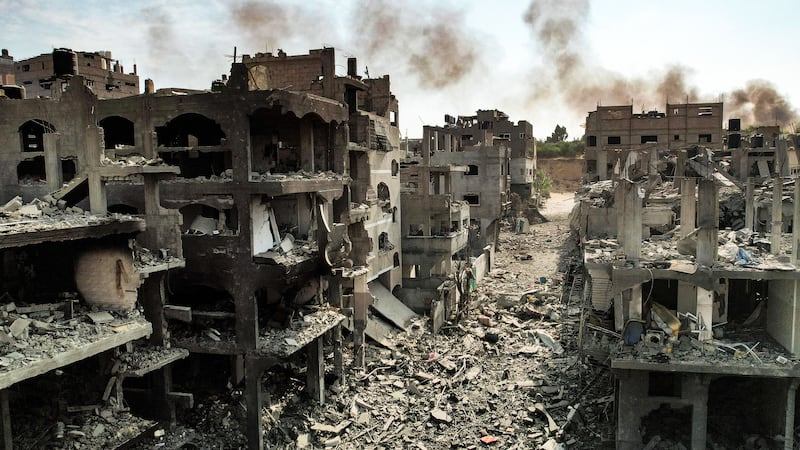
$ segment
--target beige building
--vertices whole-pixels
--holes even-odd
[[[99,99],[119,98],[139,94],[139,79],[135,63],[133,72],[125,74],[123,67],[118,60],[114,60],[110,51],[84,52],[67,49],[56,49],[51,53],[47,53],[31,58],[15,62],[13,66],[16,83],[25,88],[27,98],[48,97],[58,98],[65,88],[68,78],[77,75],[82,76],[85,84]]]
[[[634,113],[632,105],[612,106],[598,106],[597,110],[589,112],[586,119],[585,136],[586,140],[585,155],[586,164],[585,175],[588,180],[603,180],[607,179],[617,160],[625,160],[629,151],[654,147],[661,149],[677,149],[695,145],[721,149],[723,144],[723,130],[722,125],[723,103],[708,103],[666,104],[666,112],[653,111]]]

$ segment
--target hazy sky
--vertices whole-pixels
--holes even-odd
[[[337,51],[337,73],[346,73],[346,56],[357,56],[362,75],[367,66],[371,77],[391,74],[393,91],[400,101],[400,127],[403,134],[420,137],[422,124],[442,124],[444,114],[467,115],[478,109],[501,109],[515,119],[532,121],[536,137],[545,138],[558,123],[566,125],[571,136],[580,137],[586,113],[599,104],[631,104],[635,110],[663,109],[667,96],[673,102],[726,100],[726,111],[747,121],[795,123],[793,102],[800,102],[800,83],[796,82],[795,52],[800,32],[794,20],[795,2],[787,1],[706,0],[655,2],[625,0],[413,1],[365,0],[248,1],[228,0],[62,1],[0,0],[3,39],[0,44],[19,60],[64,47],[85,51],[110,50],[129,72],[136,62],[140,78],[153,78],[157,87],[209,88],[211,81],[229,71],[234,45],[240,54],[283,49],[291,55],[305,53],[310,49],[333,45]]]

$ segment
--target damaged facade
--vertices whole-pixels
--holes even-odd
[[[615,169],[618,160],[625,161],[630,151],[652,148],[665,149],[678,149],[693,145],[721,149],[723,140],[722,113],[723,107],[722,103],[697,103],[671,104],[667,103],[665,112],[653,111],[634,113],[632,105],[614,106],[598,106],[596,110],[588,113],[585,128],[585,177],[587,181],[608,180]]]
[[[161,416],[175,420],[175,405],[191,407],[192,393],[172,392],[173,374],[168,363],[185,358],[174,377],[175,385],[202,388],[203,382],[190,377],[199,366],[226,374],[207,378],[244,386],[248,447],[263,448],[264,386],[274,382],[271,368],[294,360],[306,367],[307,390],[318,402],[324,402],[324,353],[333,348],[336,380],[343,384],[342,326],[351,330],[355,366],[363,363],[365,335],[385,341],[386,327],[407,327],[415,314],[394,296],[401,288],[403,279],[398,101],[391,93],[389,76],[366,80],[356,74],[356,60],[350,58],[346,77],[334,74],[334,49],[326,48],[298,56],[259,54],[234,64],[222,92],[175,95],[162,91],[100,101],[80,72],[72,74],[63,94],[54,99],[1,100],[0,156],[3,160],[1,198],[20,198],[4,214],[28,208],[27,201],[55,211],[92,211],[87,221],[104,232],[50,233],[28,223],[19,242],[3,235],[0,246],[7,247],[5,280],[21,277],[13,262],[31,256],[15,249],[36,244],[37,274],[52,271],[57,264],[41,252],[54,252],[67,261],[82,249],[48,241],[84,238],[87,250],[108,240],[122,256],[130,245],[134,250],[129,264],[117,253],[107,256],[122,263],[96,266],[99,256],[58,267],[62,281],[36,297],[27,287],[8,291],[18,306],[54,312],[57,330],[66,319],[59,312],[67,306],[42,309],[34,305],[66,292],[78,291],[85,302],[90,294],[79,286],[100,283],[101,277],[112,276],[130,308],[138,302],[139,308],[109,323],[134,321],[135,331],[115,337],[81,358],[106,364],[120,358],[119,346],[144,337],[169,352],[156,363],[160,381],[147,388],[125,386],[118,368],[116,395],[130,392],[163,406]],[[25,397],[7,381],[2,396],[14,405]],[[144,280],[138,293],[120,282],[138,276]],[[131,275],[129,265],[143,259],[150,261],[142,273]],[[4,306],[4,317],[16,318],[13,306]],[[9,345],[13,345],[22,325],[15,325]],[[28,377],[74,362],[68,360]],[[102,312],[110,308],[102,301],[95,308]],[[19,426],[13,418],[5,426]],[[12,433],[5,433],[8,449]],[[323,347],[325,335],[332,347]]]
[[[757,442],[793,449],[795,434],[795,405],[799,378],[792,360],[800,345],[795,335],[798,306],[798,246],[800,230],[786,224],[800,219],[800,179],[784,183],[779,174],[756,188],[752,178],[741,184],[713,159],[713,151],[701,148],[699,158],[692,158],[699,148],[671,149],[661,145],[632,151],[618,165],[614,179],[587,184],[577,195],[571,225],[579,231],[587,279],[579,348],[585,358],[610,365],[616,380],[616,448],[629,449],[679,444],[694,448],[737,448]],[[772,203],[771,217],[758,216],[759,194],[766,198],[760,203]],[[674,167],[674,177],[664,177],[659,168]],[[790,199],[786,218],[784,199]]]

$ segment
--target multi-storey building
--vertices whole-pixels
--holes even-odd
[[[86,52],[67,49],[55,49],[52,53],[48,53],[20,61],[14,62],[14,74],[17,84],[25,88],[27,98],[47,97],[58,98],[63,91],[70,77],[80,74],[86,86],[100,99],[117,98],[140,94],[136,64],[132,73],[125,73],[124,68],[118,61],[113,59],[110,51]]]
[[[585,151],[586,168],[585,173],[588,180],[605,180],[617,161],[625,161],[630,150],[653,148],[668,149],[678,149],[696,145],[712,148],[721,149],[723,141],[722,119],[723,103],[687,103],[685,104],[666,104],[666,112],[652,111],[634,114],[632,105],[614,106],[598,106],[597,110],[588,113],[586,120],[585,135],[586,142]]]

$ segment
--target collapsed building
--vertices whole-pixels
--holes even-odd
[[[109,239],[122,254],[133,248],[131,261],[149,260],[140,290],[128,289],[121,280],[135,279],[125,257],[107,266],[71,270],[71,263],[59,268],[60,280],[34,297],[29,286],[19,295],[8,294],[26,311],[52,311],[57,330],[66,319],[41,301],[78,290],[67,298],[89,300],[77,279],[82,273],[90,286],[109,275],[128,301],[128,314],[134,316],[135,330],[107,341],[28,376],[33,377],[79,361],[111,363],[122,345],[146,337],[168,351],[153,364],[161,381],[130,386],[117,382],[116,394],[132,394],[162,405],[159,418],[175,419],[176,409],[193,405],[192,387],[217,379],[245,386],[248,447],[263,448],[264,383],[272,382],[269,369],[292,359],[306,369],[307,390],[318,402],[324,402],[325,355],[333,354],[334,378],[343,379],[342,326],[352,331],[355,365],[362,364],[365,335],[385,343],[388,327],[406,327],[415,314],[395,297],[403,282],[398,104],[390,89],[390,78],[364,79],[358,75],[355,57],[348,60],[348,75],[336,75],[334,49],[327,48],[296,56],[258,54],[233,64],[227,83],[219,92],[155,92],[150,86],[145,94],[100,100],[81,75],[72,74],[62,95],[52,99],[1,100],[0,156],[4,161],[0,195],[56,211],[91,211],[91,216],[74,223],[86,232],[39,231],[39,217],[23,221],[21,241],[0,237],[2,247],[27,247],[28,239],[61,257],[36,257],[34,274],[52,273],[55,263]],[[6,259],[4,280],[19,279],[17,259],[33,257],[11,250]],[[26,399],[26,391],[6,382],[2,397],[16,404]],[[213,377],[191,377],[201,367],[223,373]],[[12,343],[25,332],[12,323]],[[110,401],[101,388],[100,410]],[[73,224],[69,217],[58,216],[57,223]],[[9,317],[16,317],[13,307],[3,306]],[[173,392],[172,385],[186,387],[186,392]],[[3,211],[13,216],[15,201]],[[132,372],[116,370],[116,380]],[[48,242],[81,239],[78,244]],[[18,427],[20,422],[8,420],[3,425]],[[114,327],[122,319],[112,315]],[[109,308],[98,303],[98,313]],[[20,364],[12,358],[9,368]],[[180,370],[170,369],[177,360]]]
[[[651,147],[632,151],[620,161],[613,179],[587,184],[578,194],[571,225],[579,231],[587,280],[579,346],[585,358],[608,365],[616,377],[617,448],[630,449],[657,445],[684,445],[693,448],[736,448],[756,442],[793,449],[796,428],[795,409],[799,376],[793,361],[800,347],[796,334],[798,311],[798,248],[800,229],[792,226],[800,217],[800,179],[782,180],[780,166],[767,183],[754,187],[753,179],[739,186],[717,170],[710,151],[697,163],[708,170],[698,175],[687,163],[689,150]],[[741,219],[733,224],[720,216],[732,196],[740,199]],[[658,167],[677,152],[674,177],[663,179]],[[765,221],[759,221],[759,204],[770,216]],[[769,196],[772,208],[763,208]]]

